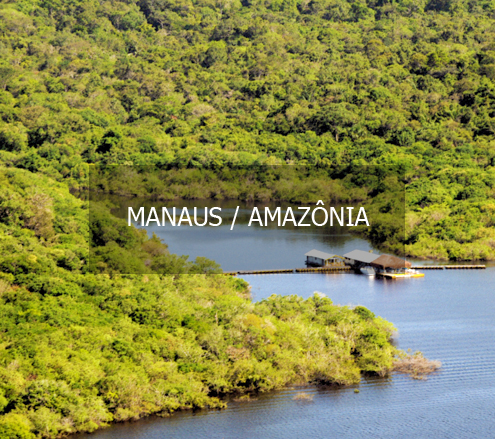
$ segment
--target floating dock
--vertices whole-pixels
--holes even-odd
[[[241,275],[251,275],[274,274],[301,273],[325,273],[348,272],[353,272],[354,270],[349,266],[328,266],[326,267],[305,268],[285,269],[259,270],[250,270],[226,272],[223,274],[232,276]],[[466,269],[486,269],[486,265],[427,265],[423,266],[413,266],[412,269],[419,270],[443,270]],[[414,277],[424,277],[424,274],[420,273],[406,276],[404,275],[393,273],[376,273],[380,276],[393,278]]]
[[[379,277],[383,277],[392,279],[413,278],[420,278],[426,276],[422,273],[416,272],[418,273],[377,273],[376,276]]]
[[[326,266],[328,267],[323,267],[305,268],[295,269],[296,274],[297,273],[316,272],[348,272],[353,270],[350,266]]]

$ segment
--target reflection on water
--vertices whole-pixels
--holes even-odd
[[[309,227],[296,227],[289,223],[284,228],[271,224],[264,228],[255,223],[248,225],[254,204],[236,201],[185,200],[163,203],[135,199],[131,200],[119,197],[110,197],[118,207],[113,212],[118,216],[127,220],[127,206],[132,206],[137,213],[140,206],[145,206],[147,210],[152,206],[157,207],[165,206],[188,207],[192,217],[194,206],[199,208],[221,206],[222,226],[217,227],[161,226],[152,223],[146,228],[150,236],[153,232],[168,245],[171,253],[186,254],[191,261],[198,256],[204,256],[220,264],[224,271],[276,269],[298,268],[304,267],[305,259],[304,254],[312,249],[316,249],[341,255],[355,249],[367,251],[373,248],[368,242],[350,233],[351,228],[339,225],[318,227],[313,225]],[[265,205],[274,211],[274,207],[281,206],[282,212],[291,204],[264,203],[256,205],[262,213]],[[229,229],[237,206],[240,206],[234,229]],[[180,208],[176,216],[179,217]]]
[[[254,300],[261,300],[272,294],[298,294],[306,298],[316,291],[323,292],[337,304],[362,304],[397,325],[399,347],[421,350],[428,358],[442,360],[443,368],[425,381],[416,381],[402,375],[394,375],[387,379],[363,379],[359,387],[360,393],[355,394],[352,388],[322,388],[310,387],[289,389],[259,396],[257,400],[249,402],[230,401],[227,410],[178,413],[168,418],[152,418],[134,423],[121,424],[92,435],[78,435],[78,439],[86,438],[103,439],[228,438],[367,438],[371,437],[390,438],[404,437],[411,438],[492,438],[495,427],[493,412],[495,408],[495,354],[493,350],[495,335],[495,297],[493,291],[495,268],[479,271],[428,271],[424,279],[380,280],[353,274],[292,274],[243,276],[251,283]],[[313,402],[294,401],[293,396],[300,391],[313,394]]]

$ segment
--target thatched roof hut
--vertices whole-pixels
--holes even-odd
[[[372,261],[372,265],[376,265],[385,268],[399,269],[402,268],[411,268],[412,264],[402,259],[395,256],[389,255],[381,255],[376,259]]]

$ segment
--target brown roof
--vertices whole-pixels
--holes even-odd
[[[371,263],[374,265],[379,265],[383,267],[393,268],[394,269],[405,268],[405,267],[409,268],[413,265],[411,263],[406,261],[403,259],[390,255],[382,255],[376,259]]]

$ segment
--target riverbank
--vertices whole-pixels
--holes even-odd
[[[385,375],[392,369],[397,350],[390,342],[393,326],[363,307],[350,308],[333,305],[330,299],[318,294],[306,300],[295,297],[275,296],[255,304],[246,297],[246,285],[242,280],[216,276],[163,277],[150,275],[145,279],[98,280],[103,291],[95,297],[82,296],[74,301],[63,295],[56,299],[30,298],[24,285],[17,285],[18,289],[6,288],[2,297],[3,329],[9,329],[11,350],[1,352],[4,366],[0,368],[7,410],[0,418],[0,437],[55,437],[76,432],[93,431],[110,423],[137,419],[156,413],[171,413],[178,410],[204,408],[221,408],[226,406],[220,396],[228,394],[261,393],[298,383],[350,385],[359,383],[362,373]],[[12,316],[23,308],[38,307],[52,313],[64,302],[73,304],[64,308],[64,321],[50,317],[50,329],[40,322],[28,317],[29,329],[21,330],[26,325],[12,326]],[[34,355],[34,363],[27,355]],[[20,336],[27,330],[28,337]]]
[[[489,412],[494,402],[495,355],[491,346],[495,333],[492,311],[495,298],[491,287],[495,281],[495,267],[489,266],[484,271],[431,270],[425,278],[407,282],[378,282],[367,277],[336,274],[315,275],[309,274],[289,275],[243,276],[252,286],[253,301],[261,301],[277,290],[286,295],[298,294],[304,299],[312,296],[315,290],[323,292],[337,304],[354,306],[361,304],[396,324],[398,331],[397,342],[400,348],[423,351],[425,357],[443,362],[441,369],[421,381],[393,372],[385,378],[363,376],[359,384],[347,387],[319,386],[291,387],[257,395],[248,402],[229,400],[227,409],[180,412],[164,419],[153,417],[137,422],[117,425],[92,435],[76,435],[74,439],[187,439],[191,437],[202,439],[233,439],[259,437],[274,439],[298,439],[303,431],[306,438],[339,437],[346,439],[366,439],[370,437],[407,437],[420,439],[433,434],[437,437],[452,436],[461,439],[476,437],[489,437],[495,426],[495,421]],[[293,398],[302,392],[312,395],[312,401],[298,401]],[[336,236],[333,245],[339,244]]]

